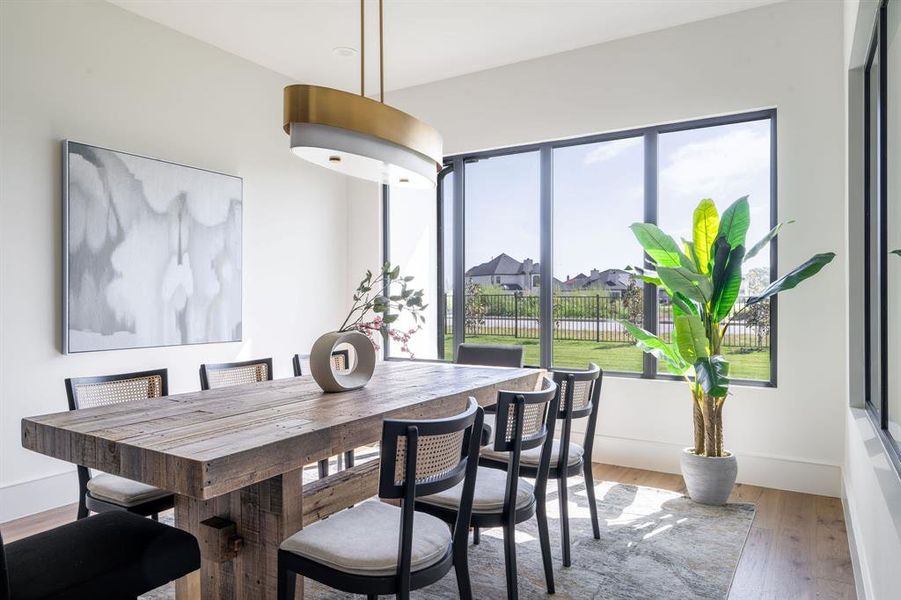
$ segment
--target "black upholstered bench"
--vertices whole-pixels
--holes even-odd
[[[172,581],[200,568],[200,555],[198,543],[192,535],[178,529],[127,512],[107,512],[76,521],[60,527],[4,545],[0,543],[0,596],[14,600],[45,598],[62,599],[119,599],[132,598]]]

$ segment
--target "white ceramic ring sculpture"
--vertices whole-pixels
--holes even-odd
[[[342,392],[362,388],[370,381],[375,367],[375,351],[371,342],[364,334],[354,331],[348,332],[328,332],[317,339],[312,348],[310,356],[310,368],[312,376],[319,386],[326,392]],[[346,372],[335,372],[332,354],[340,344],[348,344],[354,347],[356,358],[353,368]]]

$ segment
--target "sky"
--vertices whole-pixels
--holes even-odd
[[[621,268],[641,262],[642,251],[627,227],[643,217],[643,150],[641,137],[621,140],[554,149],[554,275],[560,279],[593,269]],[[765,120],[661,134],[658,140],[659,225],[677,240],[691,237],[691,213],[701,198],[713,198],[721,213],[731,202],[744,195],[750,196],[752,223],[747,237],[750,246],[770,229],[770,123]],[[539,259],[539,159],[537,151],[482,160],[466,165],[466,216],[465,221],[466,269],[504,252],[520,261],[526,258]],[[768,255],[764,251],[746,265],[746,269],[768,265]],[[445,247],[451,249],[452,227],[445,226]],[[451,177],[445,179],[445,198],[452,198]]]

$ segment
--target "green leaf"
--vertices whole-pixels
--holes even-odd
[[[729,363],[723,355],[715,355],[714,356],[701,358],[694,364],[696,380],[707,395],[718,398],[725,397],[728,393],[728,388],[730,381],[728,376],[729,370]]]
[[[655,225],[648,223],[634,223],[630,228],[638,241],[646,252],[657,266],[676,267],[680,266],[691,267],[690,261],[681,251],[674,240]]]
[[[675,316],[675,338],[678,350],[682,358],[689,363],[695,363],[698,359],[709,356],[708,342],[704,325],[699,317],[692,314]]]
[[[731,311],[739,295],[742,279],[742,265],[745,252],[743,245],[739,245],[729,252],[726,264],[718,280],[714,278],[714,292],[712,304],[713,321],[718,322],[725,318]]]
[[[394,322],[398,319],[399,315],[395,314],[388,314],[383,317],[383,322],[386,324],[390,324]]]
[[[700,272],[698,266],[698,262],[694,247],[694,243],[686,240],[682,239],[684,251],[685,256],[688,258],[691,264],[691,270],[696,272]]]
[[[699,273],[709,273],[712,260],[712,247],[719,231],[720,221],[716,207],[713,201],[709,199],[703,199],[695,210],[693,216],[693,248]]]
[[[659,360],[663,360],[674,374],[682,374],[688,369],[690,365],[684,361],[674,348],[673,346],[662,340],[655,335],[627,321],[619,321],[636,340],[636,346],[644,352],[654,355]]]
[[[778,235],[782,227],[795,222],[791,219],[790,221],[779,223],[772,229],[759,241],[746,252],[744,260],[747,261],[754,257]]]
[[[894,254],[900,257],[901,257],[901,249],[896,249],[891,251],[890,250],[890,254]]]
[[[645,269],[639,267],[627,266],[625,269],[633,279],[638,279],[650,284],[660,287],[662,284],[656,272],[651,270]]]
[[[759,294],[749,298],[746,304],[748,306],[758,303],[781,292],[792,289],[805,280],[818,273],[824,266],[832,261],[835,256],[834,252],[816,254],[812,257],[786,275],[772,283]]]
[[[673,311],[676,316],[689,314],[696,315],[700,314],[695,304],[682,294],[677,292],[670,297],[673,307]]]
[[[671,297],[676,293],[680,293],[692,300],[705,304],[709,301],[712,295],[712,286],[709,276],[697,274],[683,267],[672,268],[664,267],[659,267],[657,271],[658,275]]]
[[[748,199],[749,197],[745,196],[738,199],[724,211],[721,217],[717,237],[726,239],[731,247],[733,248],[739,245],[744,245],[747,232],[750,225],[750,213]]]

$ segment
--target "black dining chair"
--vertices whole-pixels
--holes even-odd
[[[485,366],[514,367],[523,368],[524,360],[524,347],[517,345],[497,345],[462,343],[457,348],[455,364]]]
[[[468,530],[476,472],[483,412],[471,397],[465,412],[452,417],[432,420],[386,419],[383,423],[378,497],[346,509],[301,530],[282,543],[278,555],[278,600],[293,600],[297,573],[335,589],[354,594],[364,594],[369,598],[391,594],[402,600],[408,600],[411,590],[422,588],[440,580],[454,567],[460,596],[464,600],[472,598],[467,561]],[[451,531],[443,520],[415,510],[415,499],[450,489],[460,486],[461,509]],[[379,500],[400,500],[400,507]]]
[[[123,477],[104,473],[93,475],[88,467],[78,464],[79,498],[77,518],[82,519],[89,516],[90,512],[124,511],[158,519],[158,513],[174,507],[174,497],[171,492]],[[159,398],[168,395],[167,369],[93,377],[67,378],[65,382],[69,411],[137,400]]]
[[[560,440],[549,437],[543,452],[532,450],[523,453],[518,470],[522,476],[541,479],[541,465],[547,453],[550,459],[550,467],[545,477],[557,480],[560,515],[562,556],[564,566],[571,566],[571,553],[567,478],[583,474],[588,499],[594,539],[600,539],[600,533],[594,487],[591,458],[596,427],[603,372],[596,364],[590,363],[587,370],[554,370],[552,376],[558,387],[558,404],[557,421],[562,424]],[[480,465],[506,470],[514,461],[510,453],[483,447],[480,458]],[[572,420],[581,418],[588,418],[583,445],[572,442]],[[485,418],[490,428],[491,422],[490,416]]]
[[[249,383],[258,383],[264,381],[269,381],[273,379],[271,357],[253,360],[213,364],[201,364],[200,369],[200,381],[202,390],[207,390]]]
[[[78,599],[119,599],[134,598],[186,575],[200,568],[200,551],[196,539],[187,532],[125,512],[108,512],[71,523],[6,544],[0,539],[0,599],[33,600],[55,598]]]
[[[455,364],[479,366],[491,366],[515,368],[522,368],[524,364],[524,348],[520,345],[500,345],[461,343],[457,348]],[[483,437],[483,445],[489,444],[492,435],[490,428],[486,428]],[[480,534],[479,527],[473,526],[473,533],[474,544],[478,545],[480,541]],[[492,414],[496,411],[494,405],[484,407],[487,416]],[[485,419],[492,419],[489,416]]]
[[[510,455],[510,462],[506,471],[480,466],[477,472],[470,525],[481,528],[503,527],[507,598],[518,599],[515,532],[515,526],[537,515],[539,537],[548,594],[555,591],[551,558],[548,525],[544,509],[550,456],[546,451],[539,462],[535,486],[521,479],[520,459],[524,452],[533,451],[541,453],[545,441],[553,430],[557,413],[557,384],[544,377],[541,390],[530,392],[499,391],[497,398],[497,428],[493,444],[494,451]],[[419,498],[416,504],[417,509],[435,516],[450,524],[457,523],[464,499],[462,486],[458,486]]]
[[[346,350],[340,350],[332,353],[333,367],[339,371],[348,369],[349,364],[349,352]],[[300,354],[295,354],[292,360],[294,376],[299,377],[303,376]],[[320,479],[329,475],[329,459],[323,459],[318,462],[318,473]],[[353,449],[343,453],[344,467],[349,468],[355,466],[354,453]],[[340,470],[341,466],[339,463],[338,467]]]

